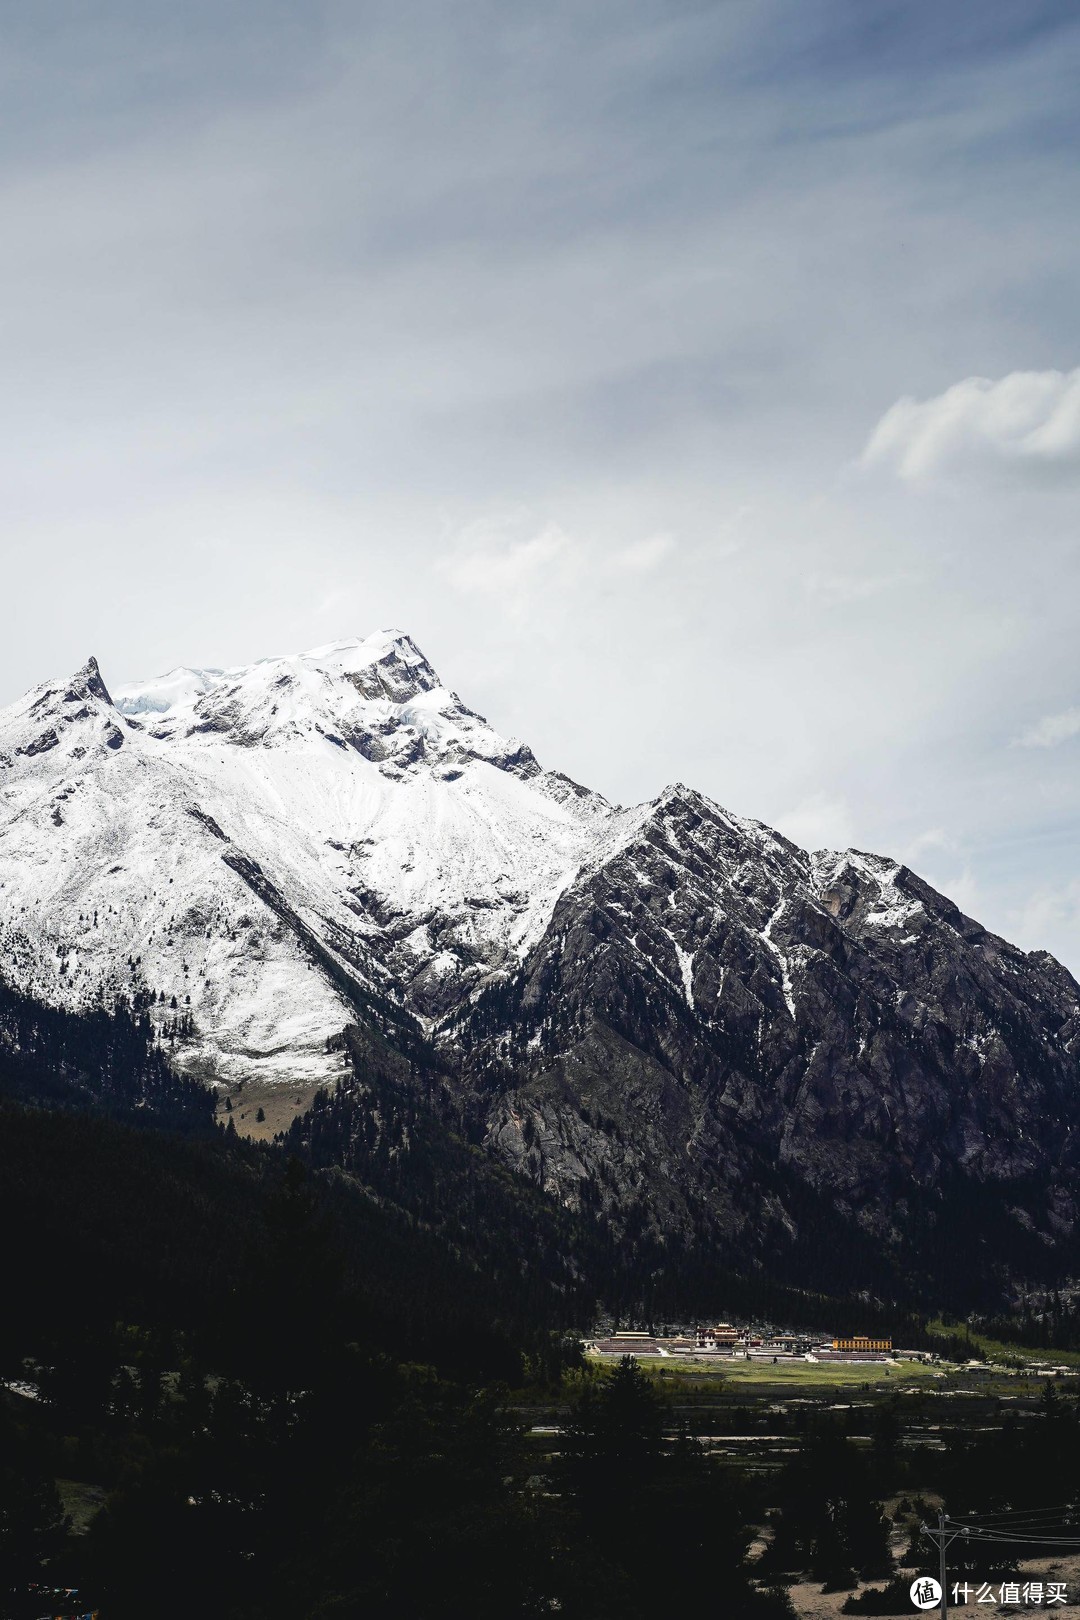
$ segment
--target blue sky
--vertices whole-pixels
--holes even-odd
[[[227,664],[394,624],[407,628],[465,698],[552,763],[629,802],[680,778],[812,845],[849,844],[903,856],[993,928],[1080,966],[1078,587],[1080,583],[1079,16],[1075,5],[964,3],[475,4],[86,4],[0,5],[3,578],[12,611],[0,653],[0,700],[95,653],[117,684],[183,663]]]

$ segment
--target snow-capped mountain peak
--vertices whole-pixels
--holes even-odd
[[[116,750],[125,739],[117,723],[119,718],[94,656],[65,681],[43,683],[0,712],[0,785],[7,788],[12,781],[38,774],[42,767],[29,763],[56,752],[48,768],[54,770],[58,761],[80,760],[96,742]]]
[[[396,629],[377,631],[363,640],[355,639],[335,642],[300,655],[300,662],[315,668],[344,675],[366,696],[400,702],[441,685],[440,679],[410,636]]]
[[[353,994],[389,996],[424,1020],[438,1017],[489,979],[511,970],[546,925],[556,900],[616,812],[604,799],[541,767],[527,747],[503,736],[447,689],[411,637],[391,629],[233,668],[182,668],[109,692],[93,659],[69,680],[41,687],[0,715],[0,947],[8,977],[47,1000],[74,1005],[136,990],[180,1015],[178,1059],[199,1072],[314,1081],[332,1070],[325,1043],[351,1017]]]
[[[72,678],[68,692],[64,695],[68,702],[80,696],[92,697],[111,706],[112,702],[110,694],[101,676],[100,669],[96,658],[91,654],[86,663]]]
[[[905,1173],[933,1174],[942,1154],[992,1175],[1031,1175],[1057,1152],[1076,1093],[1080,990],[1061,966],[995,939],[901,864],[855,851],[808,854],[759,822],[735,816],[681,782],[626,810],[542,767],[526,746],[503,736],[448,689],[410,637],[392,629],[234,668],[185,668],[110,692],[94,659],[67,680],[43,685],[0,714],[0,972],[39,999],[75,1009],[120,997],[138,1003],[185,1069],[231,1088],[241,1129],[252,1129],[261,1102],[278,1126],[344,1073],[339,1034],[357,1022],[429,1091],[459,1083],[493,1150],[570,1203],[599,1195],[635,1202],[645,1189],[666,1222],[692,1230],[726,1178],[734,1186],[763,1155],[857,1203],[886,1183],[900,1142]],[[438,1044],[439,1072],[425,1066],[419,1032]],[[715,1218],[734,1231],[741,1217],[730,1202]]]
[[[436,754],[470,738],[472,752],[492,760],[514,751],[449,691],[410,637],[394,629],[363,638],[342,640],[295,655],[278,656],[227,669],[178,668],[161,677],[120,687],[115,700],[121,712],[145,722],[158,740],[204,736],[212,744],[223,737],[240,746],[275,746],[306,737],[352,747],[371,760],[400,767],[415,763],[433,747]]]

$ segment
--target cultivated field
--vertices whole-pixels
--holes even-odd
[[[638,1357],[641,1365],[668,1387],[750,1386],[785,1390],[857,1388],[882,1385],[900,1387],[943,1380],[941,1371],[918,1361],[904,1361],[897,1364],[870,1362],[864,1363],[785,1361],[732,1359],[710,1363],[675,1362],[674,1358]]]

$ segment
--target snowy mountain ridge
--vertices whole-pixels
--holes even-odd
[[[311,1080],[330,1072],[326,1043],[352,1015],[347,998],[302,940],[308,929],[356,983],[399,1000],[425,1023],[437,1018],[472,987],[516,962],[542,931],[556,899],[593,849],[631,816],[538,764],[526,746],[504,738],[449,691],[408,636],[388,631],[234,669],[181,670],[110,694],[93,659],[67,682],[46,683],[0,714],[0,951],[10,980],[51,1002],[78,1007],[105,993],[143,988],[192,1025],[177,1049],[181,1063],[206,1075]],[[252,887],[250,862],[283,900],[276,908]]]
[[[358,1150],[408,1156],[417,1120],[489,1152],[571,1209],[602,1214],[615,1232],[768,1261],[787,1248],[799,1268],[826,1220],[845,1287],[887,1251],[903,1270],[911,1222],[971,1218],[992,1208],[1008,1263],[994,1290],[1080,1260],[1080,985],[1045,952],[1023,952],[985,929],[900,863],[858,851],[811,853],[677,782],[647,803],[623,809],[539,764],[526,745],[502,736],[447,688],[409,636],[388,631],[234,669],[181,669],[111,694],[95,661],[0,711],[0,974],[17,990],[72,1011],[122,997],[150,1016],[178,1067],[219,1085],[219,1107],[258,1135],[289,1127],[344,1166]],[[848,1243],[869,1245],[857,1267]]]

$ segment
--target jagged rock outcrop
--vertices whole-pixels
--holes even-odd
[[[472,1008],[452,1035],[478,1088],[501,1076],[488,1116],[491,1146],[573,1204],[599,1201],[612,1212],[642,1202],[659,1229],[690,1231],[702,1223],[751,1236],[762,1212],[737,1197],[766,1164],[778,1166],[889,1242],[900,1236],[909,1209],[948,1182],[1021,1189],[1017,1220],[1053,1245],[1076,1226],[1076,1174],[1080,1148],[1080,991],[1071,976],[1046,953],[1025,953],[986,931],[902,865],[855,852],[808,855],[766,828],[728,815],[699,794],[676,787],[662,796],[631,837],[567,888],[513,984]]]

